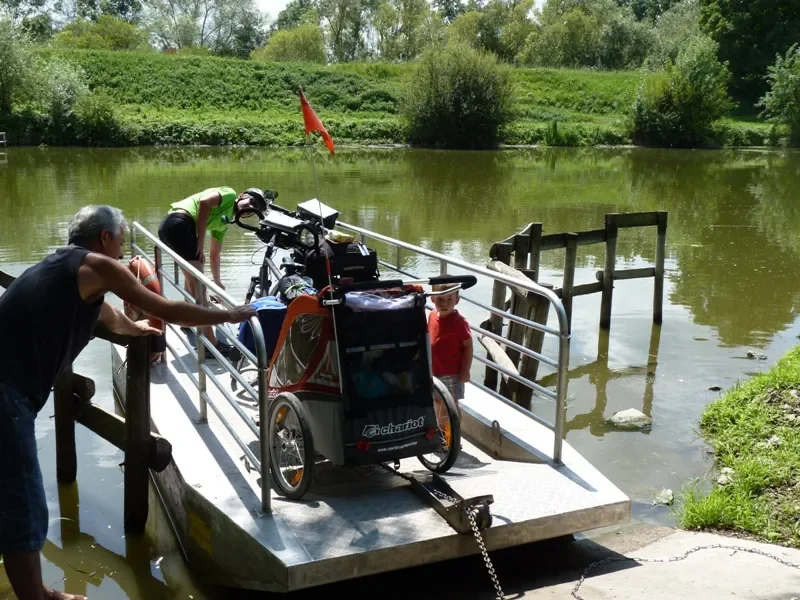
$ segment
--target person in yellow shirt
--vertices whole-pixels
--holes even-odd
[[[230,186],[220,186],[206,189],[170,205],[170,210],[161,223],[158,232],[159,238],[178,255],[200,271],[204,272],[206,232],[211,238],[209,255],[212,279],[220,287],[225,290],[220,273],[220,259],[222,246],[228,227],[233,221],[236,214],[246,214],[253,209],[266,213],[267,205],[263,191],[257,188],[250,188],[238,195]],[[212,328],[205,328],[204,333],[209,340],[222,354],[227,356],[231,346],[219,344]],[[184,272],[184,288],[195,298],[195,280]]]

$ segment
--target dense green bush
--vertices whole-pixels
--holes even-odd
[[[701,145],[709,142],[713,135],[713,124],[734,107],[727,93],[727,83],[729,76],[727,65],[718,62],[716,44],[708,38],[695,38],[689,42],[679,54],[676,63],[668,62],[665,70],[647,75],[638,92],[632,108],[632,138],[635,143],[673,147],[684,147]]]
[[[763,107],[762,116],[766,117],[768,121],[776,125],[784,126],[789,130],[791,144],[800,144],[800,45],[795,44],[789,48],[784,56],[777,55],[775,64],[769,67],[768,72],[769,91],[763,96],[757,106]]]
[[[442,47],[431,48],[421,58],[408,86],[403,111],[407,123],[409,142],[417,145],[454,148],[486,148],[495,146],[500,138],[501,130],[511,118],[511,97],[512,87],[509,73],[506,67],[498,63],[496,56],[475,50],[465,43],[455,42]]]

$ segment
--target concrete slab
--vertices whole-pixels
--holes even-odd
[[[618,600],[657,600],[743,598],[750,600],[800,600],[800,550],[707,533],[689,532],[680,530],[635,550],[631,549],[625,556],[641,559],[636,561],[619,560],[622,556],[612,554],[606,557],[614,561],[592,570],[577,592],[578,597],[587,600],[613,599]],[[571,598],[577,581],[568,581],[559,584],[523,592],[520,597],[529,600],[560,598]],[[764,555],[769,554],[792,565],[786,566]],[[682,560],[673,560],[694,549],[699,549]],[[708,548],[716,545],[721,545],[727,548]],[[745,548],[737,550],[729,547]]]

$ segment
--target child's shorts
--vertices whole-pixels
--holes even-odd
[[[437,378],[444,384],[451,396],[456,403],[464,397],[464,384],[460,381],[458,376],[438,376]]]

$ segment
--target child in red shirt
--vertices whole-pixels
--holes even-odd
[[[464,397],[464,385],[470,378],[470,371],[473,355],[473,345],[471,331],[466,320],[455,308],[460,299],[457,288],[453,293],[431,297],[436,308],[428,316],[428,329],[431,342],[433,375],[442,381],[447,388],[456,403]],[[435,291],[441,291],[455,287],[451,284],[438,284],[431,287]]]

